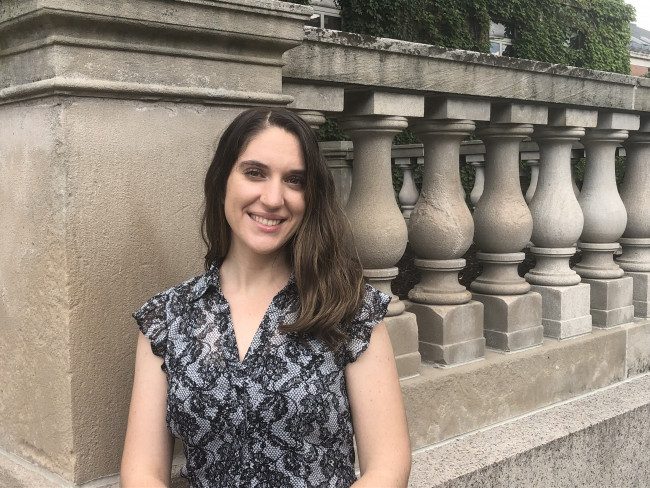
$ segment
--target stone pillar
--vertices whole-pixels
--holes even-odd
[[[345,207],[348,200],[352,183],[352,172],[353,146],[351,141],[328,141],[319,143],[322,152],[326,159],[334,180],[337,193],[342,206]]]
[[[627,222],[626,210],[617,190],[615,174],[615,160],[616,148],[628,137],[628,130],[636,130],[639,126],[639,116],[625,114],[599,113],[597,129],[588,129],[582,141],[585,148],[587,161],[583,186],[578,200],[584,214],[584,226],[578,245],[582,253],[582,261],[575,266],[575,271],[582,277],[582,281],[591,285],[591,312],[594,326],[606,328],[630,322],[634,315],[634,308],[632,304],[633,282],[632,277],[624,277],[624,271],[614,262],[613,255],[619,248],[618,240],[625,230]]]
[[[530,286],[518,273],[517,266],[526,257],[521,251],[529,241],[532,233],[533,221],[521,191],[519,180],[519,149],[521,141],[533,132],[533,123],[544,124],[547,120],[547,108],[512,104],[492,108],[491,123],[476,132],[486,145],[486,173],[485,190],[474,211],[475,232],[474,240],[480,250],[476,256],[483,266],[482,274],[469,286],[475,299],[485,304],[484,334],[488,346],[505,351],[515,351],[541,344],[543,335],[541,320],[541,297],[538,293],[530,291]]]
[[[533,137],[538,144],[541,158],[538,189],[529,204],[533,220],[532,241],[536,244],[530,248],[536,259],[536,265],[525,277],[532,285],[531,289],[542,295],[542,322],[546,336],[557,339],[565,339],[589,333],[592,328],[592,318],[590,314],[590,289],[569,266],[569,259],[576,251],[574,244],[581,234],[584,222],[581,208],[575,196],[571,175],[571,146],[585,134],[585,127],[595,127],[598,112],[572,109],[557,109],[550,112],[551,125],[536,127]]]
[[[408,239],[406,224],[395,198],[392,182],[391,161],[391,149],[393,137],[409,125],[405,116],[423,116],[424,97],[378,92],[354,92],[346,96],[345,117],[341,118],[341,127],[352,138],[354,149],[353,178],[351,192],[346,208],[346,212],[351,223],[358,252],[364,267],[364,273],[370,284],[392,297],[385,320],[393,345],[399,374],[401,378],[418,374],[420,362],[418,348],[416,316],[406,311],[404,303],[392,293],[390,283],[399,272],[395,265],[404,253]]]
[[[639,132],[632,132],[624,144],[626,151],[626,169],[624,181],[621,188],[621,197],[627,211],[627,225],[623,235],[619,240],[623,248],[623,253],[617,261],[621,268],[625,271],[625,275],[633,278],[633,302],[635,317],[650,318],[650,118],[644,117]]]
[[[470,200],[475,207],[482,196],[484,190],[485,178],[485,154],[477,154],[475,155],[466,155],[466,162],[469,162],[475,170],[475,179],[473,187],[470,194]]]
[[[584,149],[580,148],[576,148],[574,143],[571,153],[571,169],[572,185],[574,193],[577,199],[580,193],[580,190],[577,185],[576,180],[576,166],[584,156]]]
[[[399,157],[394,159],[394,164],[402,170],[403,176],[403,182],[398,197],[404,218],[407,223],[418,199],[419,193],[416,186],[413,173],[414,166],[410,157]]]
[[[154,2],[51,0],[35,2],[3,0],[0,10],[0,166],[0,227],[3,233],[0,254],[0,478],[15,487],[10,465],[38,465],[29,474],[44,478],[27,486],[80,486],[91,480],[95,487],[116,486],[129,403],[138,326],[129,315],[154,294],[202,272],[204,250],[197,231],[202,203],[202,180],[223,128],[248,105],[284,106],[292,100],[282,93],[282,53],[302,42],[311,10],[304,6],[246,0],[195,2],[160,0]]]
[[[531,171],[529,185],[525,194],[525,200],[529,205],[535,193],[537,186],[539,174],[540,155],[539,152],[529,151],[521,152],[520,157],[521,160],[524,161]]]
[[[416,256],[415,264],[421,273],[421,280],[408,294],[413,305],[408,309],[416,314],[418,319],[420,350],[423,359],[446,365],[453,365],[478,359],[484,356],[485,340],[483,336],[483,303],[471,300],[471,295],[458,281],[458,273],[466,264],[462,257],[471,245],[474,227],[471,214],[466,204],[464,192],[458,192],[461,185],[459,165],[460,142],[475,129],[475,124],[469,117],[476,120],[489,120],[490,103],[449,99],[434,99],[428,104],[425,119],[414,124],[412,129],[424,143],[424,172],[422,189],[409,223],[409,242]]]

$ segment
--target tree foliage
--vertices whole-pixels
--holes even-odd
[[[634,9],[622,0],[337,0],[346,30],[366,34],[489,53],[489,29],[491,20],[508,25],[513,29],[512,55],[516,57],[628,74],[630,69],[627,47],[629,40],[629,23],[634,20]]]

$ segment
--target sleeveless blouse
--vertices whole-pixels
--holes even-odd
[[[162,366],[168,381],[166,422],[170,434],[183,440],[186,462],[179,473],[195,488],[216,487],[349,487],[356,479],[354,469],[353,429],[344,373],[347,364],[356,360],[368,346],[373,327],[384,318],[390,298],[367,284],[362,304],[353,320],[341,327],[350,337],[334,352],[319,340],[278,332],[278,325],[296,319],[295,309],[299,299],[294,277],[273,299],[254,337],[244,360],[240,362],[228,303],[220,289],[218,267],[213,265],[206,273],[155,296],[133,315],[141,331],[151,342],[152,351],[164,360]]]

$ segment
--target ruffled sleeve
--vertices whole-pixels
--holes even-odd
[[[168,331],[169,327],[168,322],[167,305],[170,298],[166,292],[155,296],[148,301],[137,311],[133,315],[141,332],[151,341],[151,347],[154,354],[164,358],[167,348]]]
[[[349,337],[344,346],[345,364],[353,362],[367,349],[374,326],[381,322],[386,314],[388,305],[391,299],[389,296],[366,284],[366,288],[362,303],[357,313],[345,330]]]

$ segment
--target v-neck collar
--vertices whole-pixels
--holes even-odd
[[[261,347],[270,340],[270,336],[278,326],[278,320],[272,320],[270,315],[276,308],[278,313],[287,312],[277,307],[277,301],[289,292],[296,282],[295,274],[291,272],[289,279],[283,288],[275,294],[270,302],[260,323],[242,360],[240,360],[237,339],[235,334],[230,305],[222,291],[220,283],[220,263],[215,262],[209,268],[197,281],[190,291],[190,300],[198,300],[211,288],[216,289],[218,296],[218,301],[225,306],[224,310],[227,315],[227,327],[222,332],[225,340],[221,343],[227,348],[227,355],[240,369],[253,361]]]

